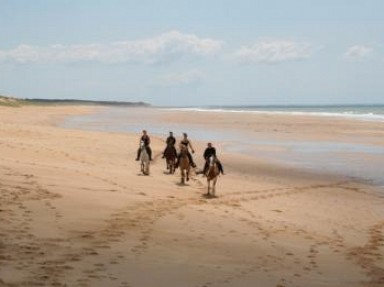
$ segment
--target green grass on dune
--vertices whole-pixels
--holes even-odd
[[[20,99],[12,97],[4,96],[0,96],[0,106],[15,107],[19,107],[27,105],[45,105],[43,106],[50,105],[92,105],[115,106],[120,106],[141,107],[146,107],[151,106],[147,103],[143,102],[130,102],[108,101],[82,100],[68,99]]]

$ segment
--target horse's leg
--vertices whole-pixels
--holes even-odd
[[[142,167],[142,172],[145,176],[146,174],[146,165],[144,161],[143,160]]]
[[[167,169],[168,169],[170,174],[173,174],[174,167],[173,164],[173,160],[171,159],[169,159],[167,160],[168,164]]]
[[[217,179],[217,177],[215,177],[213,181],[212,188],[212,196],[215,196],[215,190]]]
[[[211,180],[207,179],[207,196],[211,195],[210,194],[210,181]]]
[[[174,174],[176,171],[176,160],[178,159],[174,158],[172,162],[173,170],[172,174]]]
[[[170,174],[173,174],[175,170],[174,165],[175,167],[175,163],[173,158],[171,161],[170,159],[170,163],[169,168]]]

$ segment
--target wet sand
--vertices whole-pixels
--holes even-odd
[[[266,286],[280,287],[297,286],[361,286],[378,287],[384,285],[384,197],[382,188],[363,181],[325,171],[321,173],[297,169],[268,162],[263,159],[224,151],[224,146],[217,144],[226,172],[217,182],[217,198],[205,198],[206,182],[202,176],[193,174],[187,185],[180,185],[180,174],[168,175],[161,157],[164,144],[164,138],[152,137],[154,157],[150,176],[141,176],[138,162],[134,161],[138,144],[138,135],[130,133],[90,131],[67,129],[57,127],[66,116],[93,112],[93,107],[34,107],[12,108],[0,107],[0,286]],[[175,122],[247,131],[251,136],[273,139],[336,140],[383,146],[383,123],[325,119],[313,117],[245,116],[230,114],[215,115],[165,111],[150,114],[160,122]],[[202,166],[201,155],[206,143],[194,141],[197,165]],[[145,124],[145,116],[140,119]]]

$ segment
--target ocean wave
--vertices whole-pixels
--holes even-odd
[[[245,109],[217,108],[188,107],[182,108],[163,108],[163,109],[174,111],[182,111],[199,112],[222,113],[244,113],[259,114],[282,115],[307,116],[332,117],[339,117],[353,119],[371,121],[375,121],[384,122],[384,109],[382,113],[364,112],[356,110],[338,111],[316,111],[310,110],[306,111],[302,110],[301,111],[287,110],[271,110],[269,107],[268,110],[256,109],[245,108]]]

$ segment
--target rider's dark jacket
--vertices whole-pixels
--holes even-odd
[[[166,140],[166,144],[169,145],[175,145],[176,141],[175,137],[171,136],[169,136]]]
[[[213,147],[208,148],[210,147],[206,148],[206,150],[205,150],[203,155],[204,159],[208,160],[208,158],[212,155],[216,156],[216,149]]]
[[[150,137],[148,135],[144,135],[141,137],[141,141],[143,141],[145,146],[149,146],[150,142]]]

